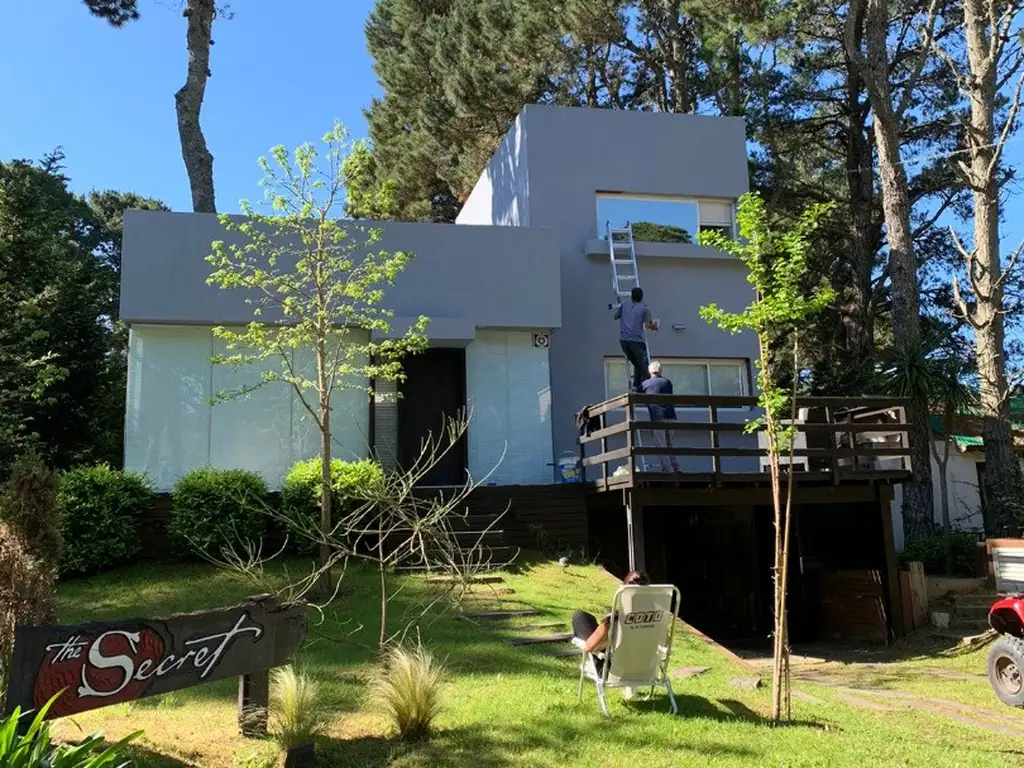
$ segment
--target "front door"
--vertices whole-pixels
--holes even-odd
[[[432,348],[421,354],[408,356],[402,364],[407,379],[400,385],[401,397],[398,408],[398,461],[403,468],[410,468],[421,453],[422,441],[432,434],[442,449],[447,446],[444,417],[456,417],[466,404],[465,380],[466,372],[464,348]],[[420,485],[435,486],[448,486],[463,485],[466,481],[467,453],[465,435],[421,480]]]

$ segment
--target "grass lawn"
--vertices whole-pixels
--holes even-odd
[[[403,745],[390,738],[387,722],[363,706],[363,679],[373,662],[377,628],[375,574],[349,570],[344,593],[322,625],[313,626],[297,664],[322,680],[325,696],[338,715],[319,753],[318,766],[642,766],[732,765],[745,766],[1004,766],[1022,758],[1018,739],[917,709],[869,709],[853,705],[840,689],[800,683],[813,700],[793,699],[795,724],[773,729],[763,721],[770,704],[767,686],[752,690],[733,687],[731,679],[753,674],[685,632],[677,632],[672,666],[707,666],[708,673],[674,682],[680,713],[673,718],[663,695],[650,702],[627,704],[616,691],[610,697],[613,720],[602,718],[592,686],[586,687],[583,704],[576,704],[577,660],[545,656],[545,646],[512,647],[502,642],[515,625],[568,620],[576,607],[599,612],[607,607],[616,583],[600,568],[536,563],[505,574],[505,585],[516,590],[508,599],[523,600],[545,614],[512,622],[471,623],[448,612],[421,629],[423,641],[446,660],[449,671],[438,735],[427,744]],[[235,681],[223,681],[152,699],[91,712],[59,723],[58,734],[69,738],[102,727],[111,738],[142,728],[147,734],[135,760],[139,768],[190,766],[231,767],[254,746],[236,734]],[[231,576],[200,565],[165,566],[144,565],[60,586],[61,621],[167,614],[232,604],[253,591]],[[936,679],[914,667],[984,670],[984,653],[953,659],[918,659],[874,670],[879,686],[915,685],[921,695],[940,696],[987,706],[1024,725],[1024,717],[996,703],[983,681]],[[425,585],[413,577],[392,611],[398,627],[401,613],[423,596]]]

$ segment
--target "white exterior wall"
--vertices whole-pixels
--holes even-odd
[[[468,429],[469,470],[474,479],[480,479],[493,469],[486,483],[498,485],[545,484],[553,483],[550,380],[548,348],[534,347],[532,332],[526,331],[506,331],[479,329],[474,340],[466,349],[467,401],[472,417]]]
[[[951,447],[947,467],[947,486],[949,497],[950,519],[954,530],[971,531],[982,531],[984,527],[981,511],[981,499],[978,485],[977,464],[983,460],[983,454],[979,452],[960,453],[955,447]],[[892,508],[895,547],[898,552],[903,550],[902,486],[896,486]],[[938,464],[932,455],[931,462],[935,517],[936,525],[942,524],[941,484]],[[944,450],[943,441],[935,441],[935,447],[941,457]]]
[[[253,470],[262,475],[271,488],[277,489],[291,464],[319,454],[319,433],[314,421],[288,385],[277,381],[227,403],[210,404],[210,397],[217,392],[257,383],[264,369],[254,365],[237,368],[209,363],[212,356],[225,351],[222,340],[215,339],[209,327],[133,325],[129,346],[124,468],[146,473],[160,491],[168,491],[187,470],[206,465]],[[333,452],[336,457],[347,460],[368,456],[369,410],[364,392],[338,389],[333,396]],[[312,366],[312,352],[295,361],[302,369]]]

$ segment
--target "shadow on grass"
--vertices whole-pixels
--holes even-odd
[[[131,762],[132,768],[187,768],[190,764],[173,757],[164,755],[144,746],[132,745],[125,749],[123,757]]]
[[[493,768],[521,764],[525,752],[543,750],[569,760],[566,750],[575,744],[585,745],[598,738],[607,739],[610,732],[617,748],[626,753],[634,749],[657,749],[669,753],[687,753],[705,758],[756,758],[761,753],[743,746],[711,742],[688,743],[667,732],[635,732],[635,721],[606,719],[598,715],[594,720],[581,723],[536,718],[526,723],[519,721],[501,727],[463,726],[439,731],[429,742],[411,743],[380,737],[364,737],[348,740],[326,740],[318,745],[318,763],[339,767],[390,766],[397,768],[443,765],[471,765],[475,768]]]
[[[770,719],[753,710],[742,702],[734,699],[723,699],[711,700],[697,695],[676,693],[675,698],[679,709],[677,717],[688,718],[703,718],[725,723],[735,723],[770,724]],[[651,699],[640,698],[622,702],[624,706],[637,713],[645,713],[670,712],[670,705],[667,696],[657,694]],[[783,725],[790,727],[802,727],[822,730],[826,726],[820,722],[790,720]]]
[[[939,661],[973,653],[977,648],[962,648],[957,646],[955,641],[945,638],[929,636],[925,631],[898,640],[887,645],[838,641],[795,644],[792,650],[793,655],[850,665],[855,664],[896,664],[909,661],[934,660]],[[721,644],[748,661],[770,663],[771,649],[767,644],[756,644],[749,641],[733,642],[724,639]]]

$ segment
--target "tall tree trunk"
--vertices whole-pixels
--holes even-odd
[[[848,121],[846,155],[847,183],[850,202],[849,243],[849,278],[840,308],[849,373],[844,378],[849,393],[864,391],[872,378],[874,361],[874,331],[872,305],[872,280],[877,244],[874,219],[874,179],[872,150],[868,134],[867,118],[869,110],[863,99],[865,85],[856,65],[846,55],[846,112]],[[862,44],[863,19],[855,24],[855,43],[858,47]]]
[[[1005,368],[1005,332],[1003,312],[1004,295],[999,240],[999,211],[998,152],[995,116],[1000,65],[998,52],[994,55],[990,36],[999,32],[988,27],[1002,12],[1002,4],[991,0],[965,0],[963,4],[969,74],[963,81],[970,105],[967,139],[971,157],[961,170],[972,190],[974,210],[974,252],[967,257],[968,275],[975,301],[968,313],[968,319],[975,332],[985,460],[986,531],[995,535],[1020,524],[1019,516],[1024,505],[1024,485],[1014,449],[1010,420],[1009,397]]]
[[[667,39],[663,45],[663,50],[667,73],[671,81],[670,88],[668,110],[675,113],[687,113],[692,111],[691,104],[692,99],[689,86],[687,46],[683,38],[684,29],[680,17],[680,9],[678,0],[662,0],[661,12],[665,14]]]
[[[327,379],[326,357],[327,353],[325,341],[321,338],[317,342],[315,348],[319,397],[321,450],[321,480],[320,539],[318,567],[322,569],[319,584],[320,599],[326,600],[330,597],[332,577],[331,569],[327,567],[331,557],[331,548],[327,542],[332,530],[332,467],[330,405],[330,395]]]
[[[945,408],[943,421],[944,437],[943,453],[940,455],[933,438],[929,440],[930,449],[938,469],[940,484],[940,498],[942,527],[944,550],[944,570],[947,575],[952,576],[952,534],[948,480],[948,464],[953,437],[952,436],[955,411],[948,403]]]
[[[590,108],[596,108],[599,106],[597,77],[597,71],[598,65],[593,48],[588,47],[586,55],[586,67],[587,71],[586,90],[586,106]]]
[[[910,207],[907,176],[900,157],[900,118],[893,106],[890,88],[887,43],[889,24],[888,0],[854,0],[851,6],[846,33],[847,54],[858,64],[870,95],[873,114],[873,129],[877,151],[892,284],[892,319],[894,342],[898,348],[910,350],[920,348],[920,312],[915,253],[910,222]],[[909,543],[930,535],[934,527],[933,499],[929,447],[930,434],[928,407],[922,402],[909,407],[910,444],[913,479],[903,486],[903,517],[905,540]],[[866,55],[861,53],[856,28],[862,17],[865,27]]]
[[[741,32],[737,31],[727,36],[727,70],[728,116],[743,116],[744,110],[742,88],[742,37]]]
[[[194,212],[216,213],[213,174],[213,155],[209,152],[200,124],[200,116],[209,70],[212,25],[216,10],[214,0],[188,0],[186,9],[188,62],[186,82],[175,95],[175,103],[182,154],[190,184]]]

